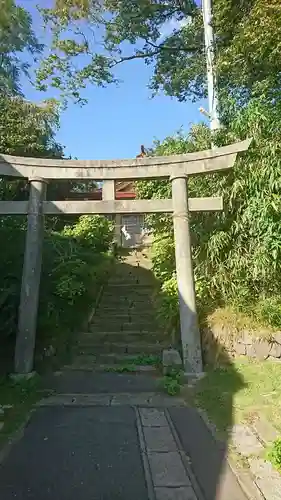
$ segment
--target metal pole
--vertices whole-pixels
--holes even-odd
[[[171,176],[172,185],[173,215],[177,280],[180,312],[181,338],[184,369],[186,373],[198,374],[202,373],[202,363],[201,340],[197,317],[195,289],[192,259],[192,254],[190,236],[187,185],[187,180],[186,176]]]
[[[208,99],[209,103],[210,125],[211,130],[217,130],[220,126],[218,111],[218,100],[217,83],[216,74],[214,68],[214,33],[212,25],[212,11],[211,0],[202,0],[202,9],[204,26],[205,48],[206,52],[207,70]]]

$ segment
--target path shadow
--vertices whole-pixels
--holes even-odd
[[[241,390],[246,387],[246,383],[236,368],[233,360],[225,348],[209,329],[202,328],[202,345],[205,376],[192,387],[184,386],[183,395],[188,403],[188,408],[173,408],[169,409],[170,416],[180,439],[182,448],[190,461],[190,469],[198,485],[199,491],[198,495],[205,500],[246,500],[246,497],[240,486],[227,461],[228,451],[234,423],[234,397]],[[150,265],[139,269],[143,279],[154,283],[155,289],[159,291],[159,284],[155,278]],[[123,249],[121,259],[117,267],[125,272],[130,273],[128,257],[131,253]],[[169,344],[174,347],[179,348],[178,340],[181,333],[165,330],[164,334],[166,338],[170,335]],[[146,255],[147,251],[141,248],[134,253]]]
[[[247,500],[232,472],[227,464],[227,457],[228,447],[234,422],[233,407],[233,401],[236,393],[245,387],[245,383],[228,354],[215,338],[209,333],[209,346],[204,352],[206,376],[193,389],[184,388],[183,395],[188,403],[187,407],[176,407],[168,409],[171,419],[180,440],[180,445],[184,455],[188,457],[190,472],[198,488],[198,500]],[[132,251],[123,251],[121,257],[116,265],[116,275],[132,276],[132,288],[134,284],[134,280],[139,278],[143,284],[154,285],[156,290],[159,285],[153,274],[149,260],[142,249],[137,249],[141,256],[142,265],[133,265],[136,255],[132,255]],[[224,431],[219,442],[214,438],[200,411],[200,407],[204,409]],[[41,476],[48,481],[53,479],[46,479],[46,471],[39,467],[39,482]],[[42,492],[37,500],[45,500],[47,493]],[[32,472],[29,477],[24,479],[25,484],[32,481]],[[12,473],[16,485],[17,470]],[[85,386],[83,381],[83,392],[85,392]],[[171,337],[171,346],[174,341]],[[91,386],[88,391],[93,391]]]

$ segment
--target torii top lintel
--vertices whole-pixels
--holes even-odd
[[[75,180],[84,179],[93,179],[98,181],[107,180],[126,180],[168,178],[172,175],[194,175],[204,173],[210,173],[215,171],[228,169],[233,167],[237,154],[247,150],[251,142],[251,138],[243,141],[215,149],[179,155],[166,156],[119,160],[68,160],[48,159],[21,157],[5,155],[0,155],[0,176],[5,176],[31,178],[38,177],[45,179],[71,179]]]

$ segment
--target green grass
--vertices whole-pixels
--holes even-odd
[[[209,417],[214,423],[219,431],[224,434],[233,424],[250,421],[256,414],[262,414],[281,434],[281,363],[268,361],[264,362],[251,361],[244,359],[240,359],[227,366],[214,369],[208,369],[206,377],[199,381],[191,395],[193,402],[198,406],[205,410]]]
[[[153,355],[140,354],[140,355],[130,357],[130,363],[140,366],[148,366],[146,365],[153,366],[158,366],[161,362],[161,360],[159,356]]]
[[[127,361],[121,362],[115,365],[111,365],[106,368],[105,367],[106,371],[111,372],[121,373],[130,372],[135,372],[137,366],[159,366],[161,362],[160,357],[155,355],[140,354],[136,356],[129,356]]]
[[[27,381],[22,381],[16,383],[6,378],[0,378],[0,407],[7,406],[4,410],[4,426],[0,432],[0,446],[2,446],[11,436],[25,421],[29,413],[33,406],[42,396],[39,392],[39,377],[36,376]]]
[[[136,365],[127,363],[129,364],[121,364],[114,366],[115,365],[110,365],[107,367],[105,367],[105,371],[107,372],[118,373],[126,373],[135,372],[136,370]]]

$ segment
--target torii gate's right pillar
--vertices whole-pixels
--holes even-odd
[[[202,364],[202,358],[201,341],[196,309],[196,302],[191,245],[188,203],[187,176],[172,176],[170,179],[172,183],[173,217],[177,281],[179,300],[182,349],[184,368],[185,372],[201,373],[203,369]]]

